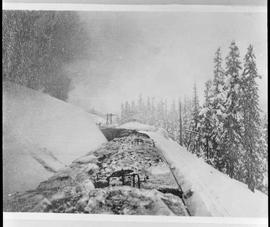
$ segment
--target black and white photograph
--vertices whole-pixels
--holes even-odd
[[[268,116],[267,55],[267,11],[263,8],[249,7],[249,10],[204,10],[177,10],[173,7],[169,10],[112,10],[58,9],[4,9],[2,20],[3,153],[3,212],[44,213],[158,216],[268,218]]]

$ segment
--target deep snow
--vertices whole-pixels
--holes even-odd
[[[135,122],[131,122],[120,126],[124,128],[126,124],[130,128],[140,130],[140,132],[148,134],[155,142],[156,145],[160,150],[170,165],[172,170],[176,176],[185,194],[193,194],[186,200],[190,213],[195,216],[248,217],[267,217],[268,209],[268,196],[261,192],[256,190],[254,194],[248,189],[247,185],[231,178],[215,169],[211,166],[195,155],[189,152],[174,141],[168,138],[162,129],[155,129],[154,127]]]
[[[128,122],[123,124],[118,127],[118,128],[122,128],[134,130],[137,130],[152,131],[157,129],[153,126],[148,125],[140,123],[141,122],[134,121],[130,121],[132,122]]]
[[[170,164],[182,187],[184,192],[192,191],[193,195],[187,200],[190,212],[196,216],[211,216],[234,217],[267,217],[268,205],[268,196],[259,191],[251,192],[245,184],[233,179],[217,170],[186,150],[186,149],[170,139],[167,139],[159,133],[153,132],[148,132],[148,135],[155,141],[157,146],[162,152]]]
[[[4,199],[7,194],[19,191],[24,191],[35,187],[42,181],[46,179],[56,171],[62,168],[77,158],[100,146],[106,139],[93,121],[91,115],[79,108],[47,95],[10,82],[3,82],[3,157]]]

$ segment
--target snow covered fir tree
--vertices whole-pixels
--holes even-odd
[[[179,99],[176,106],[175,100],[169,104],[166,99],[158,99],[154,97],[148,97],[144,100],[140,94],[138,101],[127,101],[121,105],[121,122],[124,123],[128,121],[133,120],[165,129],[168,133],[169,137],[187,148],[190,152],[195,154],[200,157],[220,171],[235,179],[247,184],[249,189],[254,192],[255,188],[265,193],[268,193],[268,163],[268,147],[267,114],[262,112],[259,105],[258,83],[257,80],[261,77],[257,71],[255,54],[252,45],[249,46],[242,62],[241,59],[239,49],[236,43],[232,41],[224,63],[222,57],[221,48],[218,48],[215,54],[214,61],[213,79],[205,82],[204,101],[200,104],[197,92],[197,87],[194,83],[193,92],[193,97],[185,97],[183,102]]]

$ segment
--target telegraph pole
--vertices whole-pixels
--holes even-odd
[[[110,124],[112,124],[112,118],[113,114],[111,112],[110,114]]]
[[[113,119],[112,119],[114,115],[115,117],[115,114],[111,113],[107,113],[106,116],[106,125],[114,124],[113,123]]]
[[[110,124],[109,123],[109,116],[107,112],[106,117],[106,125]]]

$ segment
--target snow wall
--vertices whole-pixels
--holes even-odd
[[[91,115],[79,108],[47,95],[10,82],[3,82],[3,163],[4,197],[11,193],[18,191],[23,191],[35,188],[41,181],[45,180],[58,170],[69,164],[75,159],[97,148],[104,142],[107,141],[92,119]]]
[[[156,145],[161,151],[173,170],[185,194],[192,193],[191,196],[186,199],[187,206],[191,214],[195,216],[233,217],[258,217],[262,218],[267,217],[268,211],[268,196],[265,194],[257,190],[253,193],[248,189],[247,185],[229,177],[215,169],[194,154],[191,153],[174,141],[166,138],[158,132],[145,132],[141,131],[147,134],[155,141]]]

